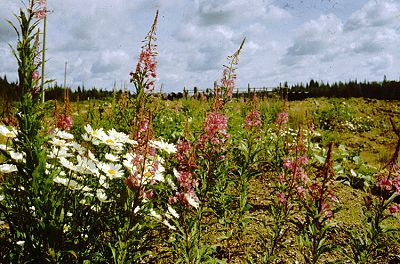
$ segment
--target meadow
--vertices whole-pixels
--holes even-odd
[[[136,94],[116,93],[104,100],[83,100],[71,103],[67,91],[60,102],[53,101],[41,102],[38,90],[41,79],[38,70],[43,63],[38,58],[40,51],[35,30],[43,16],[45,1],[29,1],[28,7],[17,16],[19,24],[15,29],[20,35],[14,53],[19,65],[18,100],[4,118],[0,130],[1,137],[0,192],[0,258],[2,263],[347,263],[400,263],[399,211],[400,175],[400,102],[355,98],[346,99],[324,98],[288,101],[286,96],[260,97],[255,93],[238,98],[233,98],[240,53],[246,41],[229,57],[211,96],[187,97],[173,101],[165,100],[157,93],[156,76],[157,57],[155,33],[158,13],[142,47],[136,67],[129,75]]]

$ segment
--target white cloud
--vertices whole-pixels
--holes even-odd
[[[321,15],[318,20],[312,20],[304,24],[298,33],[294,43],[288,50],[288,56],[297,56],[319,54],[326,51],[335,41],[342,31],[342,24],[340,20],[333,14],[327,15]]]
[[[214,81],[221,78],[222,68],[227,56],[232,54],[239,46],[243,38],[248,38],[240,57],[238,73],[238,87],[246,87],[248,82],[253,86],[272,86],[284,81],[294,82],[307,81],[311,78],[331,81],[353,79],[382,79],[382,73],[397,79],[400,60],[398,49],[400,42],[400,3],[394,0],[355,0],[350,3],[344,0],[330,1],[293,1],[286,7],[287,0],[228,0],[224,1],[206,0],[85,0],[54,0],[47,3],[54,12],[48,15],[47,56],[47,77],[62,83],[64,71],[64,62],[68,62],[68,85],[75,87],[84,83],[86,87],[112,88],[115,80],[118,84],[129,81],[129,73],[136,65],[142,42],[152,23],[156,9],[161,10],[157,27],[158,61],[158,86],[163,85],[164,91],[181,90],[185,85],[188,89],[197,86],[201,89],[212,86]],[[15,43],[16,37],[7,24],[0,20],[0,75],[7,74],[9,81],[17,77],[15,60],[11,54],[7,43]],[[20,3],[14,0],[3,0],[0,10],[0,17],[10,19]]]
[[[399,3],[392,0],[380,0],[378,1],[374,0],[370,0],[363,8],[353,13],[352,15],[345,25],[345,29],[350,31],[359,29],[365,27],[383,27],[397,22],[397,26],[400,16],[400,10]]]

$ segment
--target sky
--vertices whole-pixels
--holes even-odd
[[[135,68],[143,41],[152,24],[156,10],[160,10],[157,28],[157,42],[158,59],[156,88],[165,92],[182,91],[184,86],[189,90],[196,86],[201,90],[213,86],[222,76],[223,65],[228,63],[227,57],[236,51],[245,36],[246,40],[238,64],[236,88],[247,89],[248,83],[252,87],[274,87],[285,81],[292,84],[314,80],[328,82],[353,80],[382,81],[385,74],[389,80],[400,80],[400,0],[185,0],[47,0],[47,7],[50,12],[47,18],[47,51],[46,78],[55,80],[62,85],[64,81],[64,68],[67,61],[67,85],[75,89],[79,85],[88,89],[94,87],[111,90],[115,82],[118,89],[125,84],[128,89],[134,91],[133,85],[129,83],[129,72]],[[16,46],[16,35],[5,20],[15,21],[13,15],[22,5],[20,0],[0,0],[0,76],[6,75],[8,80],[17,80],[17,66],[9,45]]]

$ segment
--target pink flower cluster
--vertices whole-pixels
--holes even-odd
[[[389,210],[392,214],[396,213],[400,211],[400,204],[395,204],[397,205],[393,205],[388,208]]]
[[[147,92],[154,90],[155,78],[157,77],[156,70],[157,62],[156,57],[157,53],[154,48],[148,46],[144,46],[142,49],[136,68],[136,71],[130,73],[131,78],[130,81],[135,83],[135,79],[138,79],[143,78],[145,82],[145,88]]]
[[[138,130],[134,132],[134,139],[140,144],[138,145],[145,143],[147,140],[148,142],[147,134],[149,131],[149,120],[146,118],[144,118],[144,119],[140,121]]]
[[[260,112],[258,111],[252,111],[248,113],[248,114],[245,118],[245,123],[244,127],[246,128],[261,127],[262,123],[261,121]]]
[[[131,72],[130,75],[131,76],[130,81],[135,84],[137,89],[143,89],[147,92],[152,92],[154,89],[156,75],[156,70],[157,62],[156,57],[157,55],[156,46],[154,43],[156,40],[156,26],[158,18],[158,10],[157,12],[151,29],[144,40],[145,44],[142,48],[137,65],[136,66],[135,72]]]
[[[276,132],[278,135],[282,134],[282,132],[286,129],[288,120],[288,113],[283,111],[277,114],[277,117],[275,121],[276,127]]]
[[[316,208],[320,214],[327,218],[333,217],[332,207],[331,203],[337,200],[334,194],[334,189],[332,186],[334,181],[331,156],[331,148],[329,152],[327,160],[321,172],[316,175],[316,177],[309,178],[306,172],[305,166],[308,165],[309,161],[307,154],[307,150],[298,138],[296,148],[296,158],[292,159],[288,157],[283,160],[283,168],[285,172],[280,176],[279,180],[280,184],[288,186],[286,193],[276,192],[278,202],[286,206],[288,205],[288,201],[296,194],[307,211],[308,210],[315,210],[311,208]]]
[[[396,189],[396,191],[400,196],[400,175],[393,180],[390,179],[385,177],[380,178],[378,182],[376,183],[377,187],[379,187],[384,190],[390,191],[394,189]]]
[[[59,115],[56,121],[56,127],[63,130],[69,130],[71,129],[73,125],[73,121],[72,117],[65,114],[60,114],[62,115]]]
[[[303,183],[306,184],[308,183],[309,179],[307,175],[307,174],[302,166],[308,164],[308,158],[306,154],[302,156],[297,157],[293,162],[290,158],[285,158],[283,162],[283,167],[291,171],[292,175],[294,179],[300,178]]]
[[[223,76],[221,80],[221,87],[224,92],[225,99],[226,98],[232,98],[233,94],[234,86],[235,86],[236,74],[235,75],[234,70],[233,68],[230,72],[229,68],[225,67],[223,71]]]
[[[37,94],[39,90],[38,83],[38,81],[40,77],[39,73],[37,70],[32,73],[33,87],[34,85],[33,90],[33,94]]]
[[[204,146],[208,143],[214,146],[220,146],[231,136],[227,132],[227,120],[226,116],[218,112],[213,112],[208,115],[204,124],[204,128],[203,129],[205,133],[199,138],[198,145],[200,148],[204,148]]]
[[[275,122],[280,126],[281,126],[287,123],[288,121],[288,113],[286,112],[281,112],[277,114],[277,118]]]
[[[395,191],[399,196],[400,194],[400,176],[396,176],[392,181],[390,178],[384,177],[380,178],[376,185],[383,190],[390,191],[395,190]],[[393,205],[388,208],[391,213],[396,213],[400,211],[400,204],[395,204],[397,205]]]
[[[40,20],[41,19],[42,19],[46,16],[47,12],[46,5],[46,0],[38,0],[34,3],[37,5],[35,13],[36,18]]]
[[[179,201],[187,208],[193,207],[197,208],[199,200],[195,192],[196,188],[198,187],[199,183],[198,179],[194,178],[192,171],[196,167],[195,160],[194,152],[192,150],[192,146],[190,142],[186,140],[181,140],[177,146],[176,145],[177,151],[175,157],[178,162],[178,167],[174,174],[176,178],[179,183],[179,187],[173,196],[169,198],[169,203],[173,204]]]

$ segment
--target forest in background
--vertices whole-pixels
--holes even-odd
[[[384,77],[383,81],[379,82],[373,81],[374,82],[352,80],[344,82],[341,81],[332,83],[319,82],[312,79],[306,83],[295,84],[290,87],[286,82],[271,90],[264,88],[252,88],[249,86],[246,91],[238,90],[234,93],[233,97],[247,97],[251,94],[255,93],[260,97],[269,97],[274,96],[285,97],[289,100],[302,100],[308,98],[316,98],[320,97],[333,98],[364,98],[384,100],[400,100],[400,81],[388,80]],[[94,88],[88,89],[79,86],[76,90],[67,87],[71,101],[94,99],[104,99],[112,96],[114,91]],[[9,82],[6,76],[0,77],[0,100],[10,102],[15,101],[17,97],[17,86],[15,82]],[[190,93],[184,88],[182,92],[172,92],[163,96],[167,99],[171,100],[189,96],[200,97],[202,94],[208,97],[212,97],[212,88],[205,91],[200,91],[196,88]],[[65,88],[55,83],[52,86],[46,89],[46,100],[63,100]],[[118,89],[116,94],[121,94],[122,90]]]

